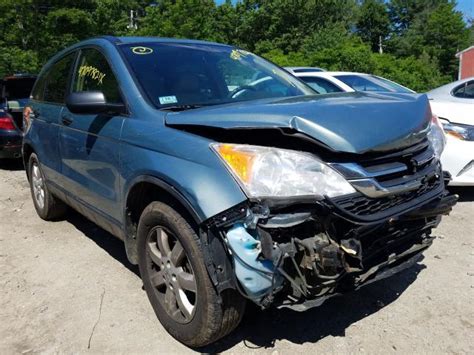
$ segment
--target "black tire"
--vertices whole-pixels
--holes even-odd
[[[233,290],[227,290],[218,295],[212,284],[205,265],[199,238],[195,232],[183,217],[168,205],[158,202],[153,202],[145,208],[140,219],[138,229],[138,243],[139,267],[144,286],[151,304],[158,318],[164,327],[174,338],[188,346],[196,348],[207,345],[225,336],[235,329],[240,322],[245,309],[245,299]],[[185,256],[181,257],[182,269],[186,269],[184,273],[193,276],[195,293],[194,298],[193,313],[186,318],[185,312],[181,311],[178,288],[171,279],[178,283],[175,275],[170,276],[166,266],[157,267],[158,263],[162,264],[166,254],[173,264],[173,254],[178,243],[182,254],[184,249]],[[166,237],[168,245],[168,252],[156,254],[156,250],[161,250],[158,239],[162,235]],[[174,297],[167,297],[168,292],[175,293]],[[174,303],[177,307],[177,311],[169,305]],[[176,239],[171,249],[171,239]],[[172,264],[170,271],[177,267]],[[164,248],[162,241],[160,246]]]
[[[41,165],[36,154],[32,152],[28,162],[28,174],[30,186],[30,189],[34,206],[39,217],[47,221],[59,219],[65,215],[67,211],[67,207],[66,204],[53,195],[52,195],[47,186],[41,166]],[[41,200],[38,194],[38,189],[40,188],[38,184],[42,184],[43,196]],[[35,178],[39,178],[42,182],[37,182]]]

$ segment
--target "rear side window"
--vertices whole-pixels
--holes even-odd
[[[44,96],[44,91],[47,77],[47,73],[45,73],[39,77],[38,78],[34,86],[32,91],[31,96],[34,100],[42,101]]]
[[[413,93],[412,91],[386,79],[370,75],[335,75],[334,77],[338,79],[346,84],[356,91],[383,92]]]
[[[452,93],[454,97],[463,98],[474,99],[474,81],[469,81],[454,89]]]
[[[311,87],[319,93],[322,94],[337,92],[342,92],[342,90],[334,84],[325,79],[317,77],[313,77],[307,76],[309,77],[299,77],[304,81]]]
[[[16,78],[10,79],[5,81],[4,86],[4,92],[2,96],[8,100],[13,100],[26,99],[30,97],[31,90],[35,82],[36,78],[32,77],[26,77],[24,78]]]
[[[46,75],[46,79],[44,83],[39,81],[34,93],[33,96],[41,97],[41,86],[44,85],[43,97],[42,101],[63,104],[65,99],[70,71],[74,61],[75,53],[71,53],[54,64]]]
[[[81,51],[80,57],[74,73],[74,79],[72,88],[73,92],[99,91],[103,93],[108,103],[123,103],[120,92],[118,83],[105,57],[98,51],[94,49],[86,49]]]

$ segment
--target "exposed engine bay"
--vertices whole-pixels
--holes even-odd
[[[356,289],[371,282],[390,276],[414,264],[420,259],[422,252],[433,243],[431,232],[439,223],[443,214],[448,214],[458,198],[445,190],[445,181],[438,160],[434,158],[429,145],[424,142],[395,153],[385,154],[362,161],[356,164],[340,162],[333,165],[350,181],[353,176],[357,193],[333,198],[325,196],[311,196],[294,199],[276,198],[250,200],[210,219],[202,231],[201,235],[208,247],[211,276],[218,290],[232,287],[263,308],[274,306],[304,310],[321,304],[329,297]],[[366,177],[354,176],[354,172],[363,170]]]

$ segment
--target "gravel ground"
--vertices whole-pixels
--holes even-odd
[[[127,262],[122,242],[72,211],[66,221],[46,223],[37,217],[32,204],[24,171],[16,163],[2,163],[0,169],[0,353],[75,353],[79,352],[110,353],[189,353],[193,352],[176,341],[161,327],[149,304],[136,268]],[[474,189],[456,189],[462,199],[450,216],[445,218],[435,233],[438,238],[421,263],[389,279],[370,285],[359,291],[328,301],[321,307],[302,313],[274,310],[262,311],[250,306],[238,331],[205,350],[209,352],[289,354],[294,353],[443,353],[474,354]]]

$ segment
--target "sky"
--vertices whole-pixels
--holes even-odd
[[[457,0],[457,9],[463,13],[464,15],[465,20],[474,18],[474,0]],[[221,4],[225,2],[225,0],[215,0],[216,4]],[[232,1],[235,2],[235,0]]]
[[[470,18],[473,19],[474,17],[474,0],[458,0],[458,2],[457,9],[462,12],[463,12],[465,20]]]

